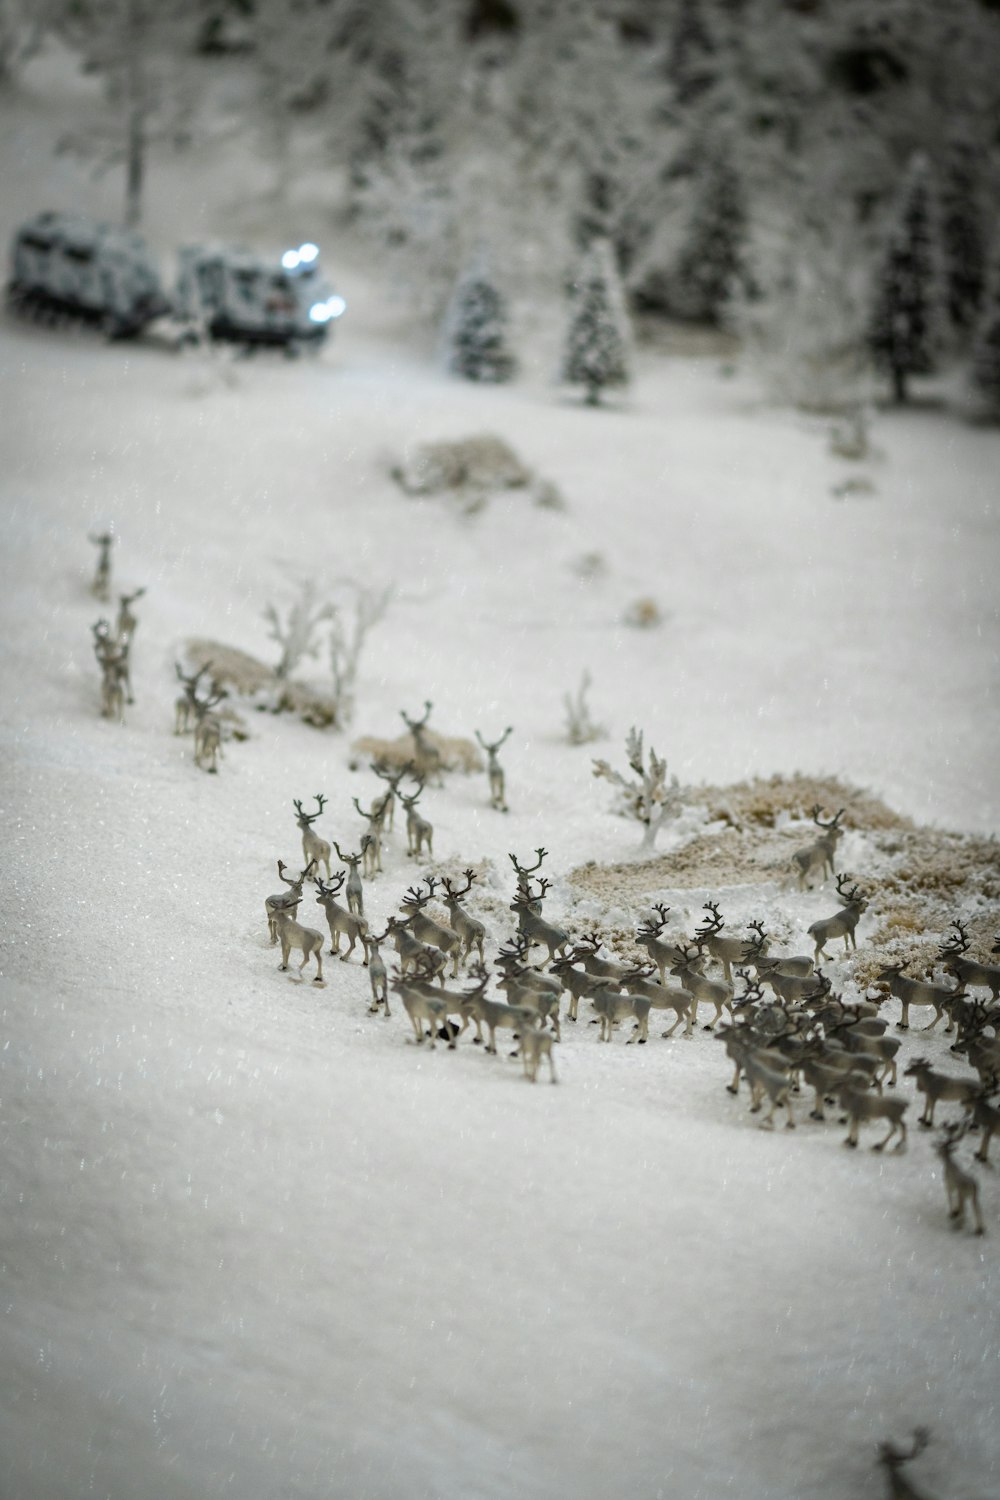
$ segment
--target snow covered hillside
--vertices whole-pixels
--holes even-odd
[[[269,249],[311,233],[349,312],[317,361],[229,360],[0,321],[4,616],[0,740],[8,884],[2,949],[0,1491],[5,1500],[207,1500],[599,1500],[868,1499],[884,1492],[874,1443],[926,1424],[934,1436],[916,1476],[940,1500],[1000,1496],[997,1398],[1000,1196],[993,1171],[978,1168],[987,1237],[949,1231],[939,1164],[911,1106],[909,1150],[901,1156],[846,1152],[834,1121],[766,1132],[726,1090],[728,1060],[709,1034],[601,1046],[584,1016],[556,1048],[559,1087],[531,1086],[504,1050],[416,1048],[403,1013],[369,1015],[366,971],[328,958],[323,989],[279,972],[263,918],[278,859],[299,868],[293,798],[329,797],[320,829],[353,849],[378,781],[350,749],[354,733],[394,736],[428,698],[443,733],[501,735],[511,813],[492,811],[482,773],[426,789],[435,861],[408,860],[399,823],[365,901],[380,927],[425,870],[482,867],[491,946],[512,932],[510,854],[547,848],[547,917],[627,931],[659,900],[691,931],[705,899],[721,899],[734,928],[759,913],[794,946],[838,903],[833,886],[793,894],[771,875],[718,888],[662,876],[606,899],[569,878],[586,861],[629,863],[640,840],[590,766],[595,754],[624,770],[624,734],[635,723],[684,785],[800,772],[865,787],[915,823],[988,836],[1000,817],[997,579],[1000,437],[941,406],[876,415],[873,459],[854,465],[830,452],[829,421],[765,405],[749,369],[644,347],[630,392],[594,412],[552,385],[545,328],[523,378],[482,389],[446,377],[360,247],[297,199],[292,228],[252,192],[251,164],[230,143],[195,165],[164,161],[152,188],[151,237],[165,263],[184,234],[241,235]],[[250,739],[228,743],[217,777],[194,768],[190,738],[174,737],[175,664],[191,637],[211,637],[273,661],[263,608],[291,603],[300,581],[348,578],[395,588],[362,662],[355,726],[345,736],[247,710]],[[106,189],[50,150],[79,103],[37,69],[2,105],[0,235],[45,206],[107,211]],[[440,498],[405,498],[388,471],[413,442],[497,433],[566,498],[560,511],[511,489],[468,517]],[[100,718],[88,533],[111,524],[115,591],[143,587],[126,726]],[[868,829],[851,827],[841,865],[875,889],[859,931],[859,959],[881,919],[878,885],[892,864]],[[576,749],[565,742],[562,699],[588,669],[606,740]],[[901,1051],[967,1073],[942,1036],[908,1033]],[[655,600],[664,620],[644,630],[624,622],[637,599]],[[962,895],[966,915],[997,920],[994,890]],[[839,946],[827,972],[850,999],[859,993]],[[299,916],[321,925],[310,895]]]

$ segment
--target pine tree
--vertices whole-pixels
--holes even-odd
[[[1000,256],[998,254],[990,286],[984,299],[984,308],[973,350],[972,371],[973,385],[984,398],[994,413],[1000,416]]]
[[[686,236],[679,254],[673,279],[675,309],[684,316],[711,323],[719,322],[729,295],[737,284],[747,285],[749,279],[746,264],[747,215],[742,184],[725,147],[717,142],[703,151],[697,177],[697,191]]]
[[[484,257],[480,254],[459,281],[449,318],[449,367],[452,372],[472,381],[500,383],[510,380],[517,365],[507,346],[508,314],[506,300],[494,282]]]
[[[912,160],[903,187],[900,203],[877,276],[873,313],[869,331],[869,343],[877,366],[891,375],[895,400],[905,402],[909,376],[930,373],[933,368],[941,299],[937,231],[928,160],[920,154]]]
[[[985,234],[975,154],[967,141],[954,140],[947,157],[942,180],[941,205],[941,228],[945,267],[948,315],[954,328],[966,334],[975,326],[984,291],[986,264]]]
[[[571,290],[571,315],[562,367],[562,379],[567,383],[585,386],[587,404],[597,405],[605,387],[626,385],[628,378],[628,328],[620,282],[608,242],[602,241],[593,245]]]

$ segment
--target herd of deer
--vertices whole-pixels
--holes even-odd
[[[768,1106],[762,1123],[770,1128],[779,1109],[793,1128],[795,1096],[804,1086],[814,1094],[810,1118],[824,1120],[824,1104],[837,1103],[849,1128],[844,1144],[857,1147],[861,1125],[880,1122],[889,1128],[872,1150],[906,1146],[908,1100],[885,1093],[896,1083],[899,1041],[877,1013],[884,997],[900,1000],[899,1029],[907,1030],[912,1009],[931,1008],[930,1031],[942,1020],[976,1072],[959,1079],[938,1071],[922,1057],[904,1069],[926,1101],[920,1124],[932,1129],[937,1104],[958,1103],[964,1118],[946,1124],[937,1143],[951,1215],[960,1224],[969,1210],[978,1233],[983,1230],[977,1183],[953,1157],[959,1141],[972,1128],[982,1131],[977,1159],[985,1163],[1000,1117],[994,1098],[1000,1078],[1000,968],[970,959],[968,929],[959,921],[938,948],[947,983],[908,977],[899,963],[878,970],[878,995],[848,1006],[820,967],[828,943],[843,938],[845,954],[856,948],[856,927],[868,904],[857,885],[831,869],[842,812],[826,823],[812,810],[822,836],[792,859],[801,883],[832,872],[842,907],[808,929],[814,950],[808,954],[776,954],[760,921],[749,922],[744,937],[728,932],[717,902],[704,903],[704,917],[691,938],[665,935],[670,908],[658,903],[638,926],[633,941],[647,955],[642,962],[611,957],[597,931],[572,935],[542,915],[550,883],[540,872],[547,850],[538,848],[534,865],[523,864],[511,853],[517,884],[509,906],[518,929],[495,953],[493,968],[501,998],[489,998],[490,973],[485,961],[486,925],[462,904],[478,877],[466,868],[462,884],[430,875],[410,887],[379,933],[364,914],[364,881],[382,869],[382,849],[397,798],[406,810],[408,855],[431,853],[431,828],[415,810],[424,782],[408,795],[401,786],[414,767],[396,770],[376,764],[372,768],[387,787],[367,809],[354,799],[365,826],[355,852],[323,839],[314,827],[327,802],[319,793],[313,812],[294,802],[305,867],[294,877],[278,862],[285,889],[265,901],[272,944],[280,944],[284,970],[294,949],[302,954],[299,973],[315,958],[317,983],[322,983],[323,933],[296,920],[307,881],[313,882],[329,928],[331,954],[347,962],[358,948],[372,983],[370,1011],[390,1015],[390,991],[399,997],[419,1045],[444,1040],[452,1050],[474,1025],[474,1040],[495,1055],[498,1030],[512,1031],[528,1077],[534,1081],[543,1058],[555,1083],[553,1048],[561,1039],[561,1020],[577,1021],[581,1001],[588,1003],[601,1042],[611,1043],[618,1028],[630,1027],[627,1045],[647,1043],[651,1013],[658,1010],[671,1022],[661,1035],[691,1037],[698,1022],[724,1042],[735,1071],[728,1090],[735,1095],[745,1078],[753,1114]],[[387,944],[397,951],[390,973],[381,950]],[[464,967],[469,977],[466,987],[448,988]],[[989,989],[990,1001],[969,997],[976,987]],[[427,909],[436,898],[444,908],[440,918]],[[531,963],[533,950],[543,950],[542,963]],[[331,874],[334,851],[343,869]]]

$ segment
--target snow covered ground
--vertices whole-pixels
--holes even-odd
[[[937,1160],[914,1124],[904,1157],[844,1153],[836,1124],[765,1133],[725,1091],[726,1061],[710,1037],[603,1047],[583,1024],[557,1048],[560,1087],[528,1086],[510,1059],[408,1046],[405,1019],[368,1016],[365,971],[331,961],[324,990],[278,974],[262,918],[277,859],[297,860],[292,799],[327,794],[322,830],[356,846],[360,801],[378,789],[343,737],[260,715],[214,777],[197,772],[173,724],[174,664],[187,638],[207,635],[269,657],[263,606],[289,602],[301,578],[393,581],[397,594],[365,657],[355,730],[393,736],[428,697],[444,733],[516,731],[503,751],[512,813],[491,812],[481,775],[425,794],[442,861],[489,861],[509,892],[508,852],[548,847],[554,917],[572,900],[563,878],[582,861],[624,859],[639,840],[562,733],[562,695],[591,670],[593,711],[612,731],[594,750],[623,768],[623,733],[636,722],[684,783],[799,770],[843,776],[921,822],[988,834],[998,820],[997,436],[941,408],[879,414],[872,434],[881,456],[860,467],[831,456],[827,421],[767,406],[747,370],[643,351],[629,398],[594,413],[550,385],[544,329],[525,378],[505,389],[471,388],[444,377],[356,244],[338,242],[296,200],[294,232],[319,238],[350,313],[318,362],[218,362],[2,321],[0,349],[5,651],[2,662],[3,829],[9,864],[2,965],[3,1299],[0,1490],[9,1500],[234,1496],[246,1500],[449,1500],[876,1496],[875,1441],[925,1422],[935,1437],[918,1470],[931,1493],[967,1500],[999,1494],[997,1186],[980,1172],[988,1238],[949,1233]],[[81,100],[43,66],[0,114],[1,233],[42,206],[108,210],[110,190],[49,150]],[[497,432],[566,496],[565,511],[540,510],[515,491],[474,517],[398,494],[387,467],[410,441]],[[151,235],[161,253],[192,232],[286,238],[231,145],[195,165],[165,162],[153,180]],[[123,729],[99,718],[87,531],[113,522],[115,583],[146,587],[134,653],[137,701]],[[368,902],[380,922],[418,874],[398,835]],[[798,933],[832,909],[830,890],[795,898],[765,892]],[[666,621],[642,632],[622,622],[638,597],[655,598]],[[832,487],[861,472],[874,493],[837,501]],[[906,1048],[950,1060],[942,1037]],[[706,891],[673,896],[696,916]],[[757,896],[732,893],[734,917]]]

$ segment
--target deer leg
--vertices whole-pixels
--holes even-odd
[[[985,1234],[985,1229],[981,1213],[979,1198],[978,1185],[973,1183],[970,1194],[972,1212],[975,1224],[975,1234],[980,1235]]]
[[[281,947],[281,956],[282,960],[278,967],[280,972],[288,969],[288,961],[290,950],[290,946],[282,938]]]

